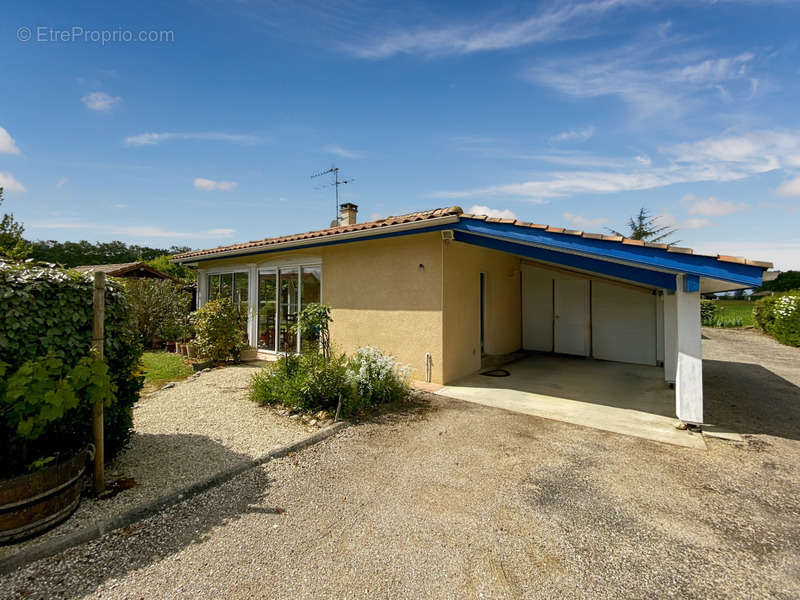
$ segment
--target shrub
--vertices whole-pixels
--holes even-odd
[[[322,354],[326,359],[330,357],[330,343],[329,324],[332,320],[330,314],[331,310],[329,306],[316,303],[310,303],[299,314],[296,322],[290,326],[290,330],[297,335],[302,335],[304,340],[310,342],[308,350],[312,350],[316,345],[321,350]]]
[[[795,291],[780,296],[766,297],[757,302],[753,313],[757,326],[766,333],[774,337],[781,343],[793,346],[800,346],[800,291]]]
[[[141,343],[149,347],[154,339],[173,340],[183,337],[188,321],[191,303],[191,295],[185,291],[183,286],[172,281],[146,278],[130,278],[123,281],[131,306],[133,325]]]
[[[200,355],[205,356],[217,361],[227,360],[229,356],[237,360],[242,350],[248,347],[246,328],[246,315],[241,314],[229,298],[222,298],[210,301],[192,314],[192,319],[196,332],[195,342]]]
[[[284,355],[254,375],[251,382],[250,398],[260,404],[280,404],[301,410],[311,412],[319,410],[335,410],[340,397],[346,400],[351,392],[347,376],[347,360],[344,355],[334,356],[327,360],[318,352],[308,352],[301,355]]]
[[[374,347],[363,347],[358,349],[348,364],[348,378],[357,396],[371,403],[389,402],[405,398],[410,392],[409,380],[410,368],[402,365],[392,356],[382,354],[380,350]]]
[[[92,441],[91,388],[77,385],[82,375],[76,369],[80,365],[93,369],[87,362],[92,344],[92,279],[85,275],[44,264],[0,262],[0,362],[4,363],[2,379],[7,387],[12,380],[28,390],[14,400],[8,396],[8,387],[3,392],[5,400],[0,422],[0,469],[4,475],[19,471],[22,459],[19,444],[14,441],[18,427],[10,413],[32,409],[15,405],[17,401],[27,403],[55,397],[64,392],[64,380],[75,392],[79,403],[45,425],[43,434],[25,444],[30,458],[43,457],[58,450],[82,445]],[[115,398],[104,413],[105,455],[109,461],[126,446],[131,434],[131,408],[138,398],[143,379],[138,373],[141,350],[130,323],[130,309],[124,290],[117,282],[109,281],[106,287],[104,360]],[[100,385],[100,377],[91,376],[94,385]],[[42,411],[60,410],[42,405]],[[62,395],[60,402],[67,402]]]
[[[707,326],[713,326],[716,315],[720,308],[716,302],[712,300],[701,300],[701,306],[700,308],[702,325]]]

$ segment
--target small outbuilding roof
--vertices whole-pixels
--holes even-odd
[[[74,270],[85,273],[102,272],[114,277],[145,277],[163,279],[168,279],[174,281],[178,281],[176,278],[153,267],[144,262],[138,261],[134,262],[112,264],[90,265],[85,265],[73,267]]]

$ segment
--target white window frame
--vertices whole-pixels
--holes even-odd
[[[253,318],[255,324],[253,328],[254,334],[251,338],[251,344],[258,348],[258,352],[273,355],[287,354],[279,350],[278,338],[280,330],[280,324],[277,317],[280,312],[280,270],[297,269],[298,283],[297,306],[302,310],[302,274],[304,268],[320,268],[320,302],[323,302],[324,286],[324,267],[321,259],[314,257],[303,256],[305,257],[286,257],[282,259],[265,261],[258,264],[255,270],[256,274],[254,278],[255,284],[255,307]],[[260,307],[258,301],[258,284],[261,274],[274,274],[276,278],[276,320],[274,350],[263,349],[258,347],[258,319]],[[301,352],[302,334],[298,334],[295,352]]]

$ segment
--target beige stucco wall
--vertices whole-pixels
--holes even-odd
[[[480,272],[485,274],[485,296],[484,351],[488,354],[503,354],[517,350],[521,347],[520,274],[520,259],[512,255],[458,242],[447,242],[443,249],[444,280],[443,297],[443,332],[445,352],[444,381],[449,382],[480,369],[481,361],[480,334]]]
[[[425,380],[425,352],[432,354],[432,382],[443,382],[441,291],[442,272],[441,263],[441,235],[437,232],[326,247],[323,254],[323,299],[333,310],[332,339],[338,349],[349,353],[361,346],[372,345],[395,356],[413,368],[412,379]]]

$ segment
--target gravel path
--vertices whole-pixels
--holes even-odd
[[[146,395],[134,406],[134,432],[130,448],[118,457],[105,474],[108,484],[121,477],[133,477],[137,485],[113,497],[105,500],[83,499],[78,509],[68,521],[43,535],[14,546],[0,547],[0,557],[11,554],[28,545],[42,543],[82,528],[96,520],[105,519],[207,478],[234,465],[262,455],[274,448],[305,435],[307,429],[301,424],[247,400],[247,388],[250,377],[259,367],[244,364],[207,371],[196,378],[177,383],[174,387]]]
[[[249,471],[223,485],[137,525],[17,571],[0,582],[0,596],[11,598],[363,598],[798,598],[800,590],[800,418],[747,436],[744,445],[709,439],[709,451],[681,448],[427,395],[405,409],[350,428],[323,443]],[[766,404],[792,412],[800,402],[800,390],[785,379],[742,368],[749,345],[721,360],[707,343],[707,357],[724,377],[706,388],[707,402],[724,418],[723,405],[742,388],[759,387],[759,395],[737,407],[755,414]],[[763,356],[760,368],[772,370],[771,355]],[[800,361],[788,370],[800,376]]]

